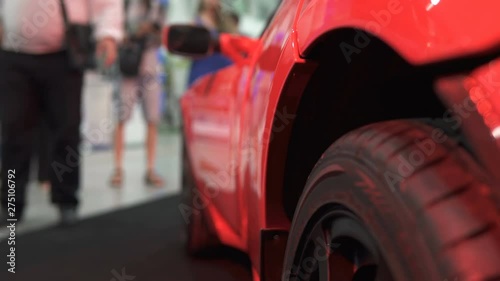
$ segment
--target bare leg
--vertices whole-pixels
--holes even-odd
[[[144,54],[143,61],[144,65],[144,75],[141,80],[143,92],[143,110],[145,119],[147,123],[146,150],[147,156],[146,155],[147,167],[145,181],[147,185],[158,187],[163,186],[163,181],[160,176],[155,173],[157,137],[157,124],[161,121],[160,110],[161,95],[162,89],[157,77],[155,77],[158,63],[157,58],[157,48],[149,48]]]
[[[124,136],[125,124],[122,122],[120,122],[117,127],[115,131],[114,145],[115,163],[115,171],[111,179],[111,184],[114,186],[119,186],[122,184],[123,178],[122,172],[123,168],[123,164],[124,142]]]
[[[147,157],[147,161],[146,184],[159,187],[164,185],[163,179],[158,175],[154,172],[156,157],[157,135],[157,128],[156,124],[152,123],[148,123],[147,134],[146,147]]]
[[[147,130],[146,150],[147,152],[147,171],[150,172],[154,170],[155,163],[156,157],[157,134],[157,127],[156,125],[152,123],[148,123]]]
[[[117,127],[115,133],[114,145],[115,159],[115,168],[121,170],[123,167],[123,161],[124,141],[124,132],[125,126],[123,122],[120,122]]]

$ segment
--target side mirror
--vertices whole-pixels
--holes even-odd
[[[169,51],[175,54],[191,57],[203,57],[211,55],[211,54],[216,51],[217,38],[214,38],[210,31],[204,27],[188,25],[170,25],[164,32],[164,44]]]
[[[248,62],[248,58],[253,51],[257,48],[259,41],[255,39],[249,38],[244,36],[225,33],[215,36],[205,27],[189,25],[172,25],[165,28],[163,32],[163,44],[171,53],[194,58],[199,58],[209,56],[216,52],[219,52],[231,58],[235,63],[242,64]]]

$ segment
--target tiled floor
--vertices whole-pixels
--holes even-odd
[[[81,205],[79,210],[82,218],[96,215],[137,204],[176,193],[180,190],[180,166],[181,144],[179,135],[175,133],[165,133],[160,135],[157,153],[157,170],[165,179],[166,184],[164,188],[153,188],[145,186],[143,180],[145,168],[145,150],[141,147],[128,147],[124,157],[125,181],[123,186],[120,190],[109,186],[109,180],[113,167],[113,156],[112,151],[99,151],[90,153],[84,158],[83,175],[83,183],[80,193]],[[35,230],[52,225],[57,222],[57,211],[49,202],[49,194],[38,187],[35,182],[29,185],[29,199],[24,220],[17,228],[17,234]]]

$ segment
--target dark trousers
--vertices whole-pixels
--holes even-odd
[[[50,140],[50,132],[45,122],[39,126],[38,136],[36,140],[37,159],[38,165],[37,164],[38,173],[37,178],[39,182],[43,182],[50,181],[49,175],[51,159],[51,154],[52,146]]]
[[[69,69],[65,52],[43,55],[32,55],[1,51],[0,56],[0,107],[2,135],[1,140],[2,169],[1,196],[2,207],[7,207],[8,193],[7,176],[9,170],[15,170],[15,183],[16,211],[22,210],[26,203],[25,192],[29,177],[31,159],[34,147],[33,141],[39,137],[38,129],[44,120],[51,140],[50,159],[48,172],[52,187],[51,199],[54,204],[75,206],[78,204],[77,193],[80,183],[80,158],[79,153],[81,110],[81,101],[83,77],[82,73]]]

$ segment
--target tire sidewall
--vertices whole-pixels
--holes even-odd
[[[377,243],[380,251],[394,276],[394,280],[402,281],[441,280],[437,271],[436,262],[427,248],[426,241],[418,230],[416,220],[402,201],[389,187],[387,183],[378,179],[375,172],[371,170],[370,166],[351,158],[338,156],[328,160],[323,160],[321,164],[315,168],[314,177],[308,183],[295,214],[285,258],[284,277],[292,270],[304,270],[304,265],[294,265],[294,257],[301,241],[307,234],[308,224],[312,223],[311,218],[322,208],[329,205],[338,205],[348,209],[357,216]]]

